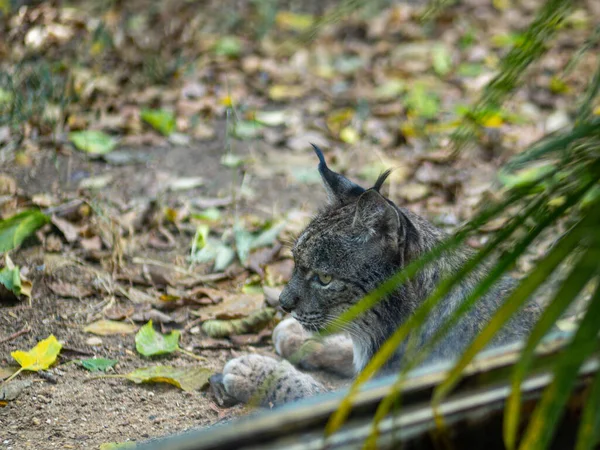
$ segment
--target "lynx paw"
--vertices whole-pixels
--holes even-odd
[[[229,361],[224,367],[222,382],[225,390],[228,395],[244,403],[257,402],[262,406],[274,406],[317,394],[325,391],[324,387],[310,376],[300,372],[285,360],[281,362],[269,357],[258,355],[247,355]]]
[[[322,340],[313,339],[310,333],[305,330],[298,321],[291,317],[282,321],[275,329],[273,333],[273,340],[276,352],[281,356],[287,359],[295,365],[306,370],[325,370],[346,377],[352,377],[354,373],[353,360],[353,349],[352,342],[347,336],[340,334],[330,336]]]

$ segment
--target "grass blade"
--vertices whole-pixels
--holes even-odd
[[[600,441],[600,369],[594,378],[585,408],[582,415],[575,450],[593,450]]]
[[[600,126],[600,118],[593,119],[589,122],[578,125],[568,132],[560,133],[548,136],[543,138],[524,152],[520,154],[507,163],[503,169],[508,171],[522,166],[527,163],[541,158],[551,153],[558,151],[562,151],[567,147],[577,140],[591,136],[594,133],[598,133]]]
[[[341,315],[336,322],[329,324],[320,334],[324,336],[342,331],[343,325],[353,320],[366,311],[371,308],[386,296],[390,294],[401,285],[414,276],[428,264],[441,257],[444,253],[452,250],[458,247],[468,236],[468,235],[499,214],[503,212],[510,206],[522,198],[520,195],[512,195],[503,201],[488,208],[483,211],[454,235],[417,259],[395,275],[391,277],[375,290],[367,295]]]
[[[580,222],[563,237],[528,276],[522,280],[518,286],[495,313],[492,319],[464,352],[460,359],[450,371],[447,377],[436,389],[433,396],[433,404],[437,407],[459,380],[464,369],[481,350],[486,347],[495,335],[505,324],[524,304],[529,297],[548,277],[564,259],[568,255],[574,250],[579,242],[587,233],[590,220]]]
[[[373,419],[373,435],[368,439],[372,440],[376,438],[377,426],[380,421],[389,411],[406,375],[411,369],[420,364],[433,349],[438,342],[455,326],[461,317],[473,307],[476,301],[484,295],[505,272],[509,270],[520,255],[525,252],[533,240],[585,194],[586,190],[582,190],[576,195],[572,196],[559,208],[543,220],[521,240],[514,245],[514,250],[500,259],[490,272],[475,288],[460,306],[421,349],[417,355],[411,355],[406,358],[408,362],[402,369],[392,391],[380,404]],[[496,247],[507,239],[527,218],[532,216],[544,206],[552,192],[551,190],[547,195],[538,195],[538,200],[530,206],[527,210],[507,224],[477,256],[485,256],[492,252]],[[455,278],[458,283],[465,276],[464,269]],[[484,257],[471,260],[480,262]],[[436,292],[431,297],[441,294]],[[444,296],[447,291],[440,293]]]
[[[520,415],[521,392],[520,387],[534,358],[534,353],[537,346],[542,339],[552,327],[566,309],[576,298],[588,282],[597,272],[598,252],[588,248],[575,264],[568,277],[561,285],[539,319],[532,331],[513,371],[511,393],[507,401],[504,416],[504,443],[509,450],[515,448]]]
[[[600,285],[596,290],[593,297],[573,339],[564,350],[555,367],[553,381],[545,391],[531,418],[523,439],[519,448],[523,450],[541,450],[547,448],[553,436],[556,424],[561,415],[582,363],[597,347],[598,343],[597,336],[600,329],[600,290]],[[594,251],[596,258],[593,265],[597,270],[600,258],[600,250],[596,241]]]

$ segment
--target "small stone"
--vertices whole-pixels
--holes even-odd
[[[566,112],[561,110],[557,110],[557,111],[549,115],[546,120],[545,124],[546,132],[551,133],[557,131],[570,125],[570,121],[569,117]]]
[[[97,337],[91,337],[86,340],[86,344],[90,346],[99,346],[103,344],[103,342],[101,338]]]

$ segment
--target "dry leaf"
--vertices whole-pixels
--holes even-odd
[[[83,331],[94,334],[103,336],[110,335],[114,335],[131,334],[136,332],[138,328],[136,325],[130,323],[120,322],[108,320],[99,320],[92,323],[85,327]]]

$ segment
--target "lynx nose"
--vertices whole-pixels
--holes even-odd
[[[299,296],[291,295],[284,289],[280,295],[279,300],[280,305],[283,310],[288,313],[294,310],[299,300]]]

